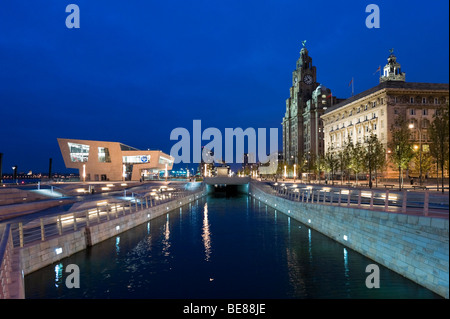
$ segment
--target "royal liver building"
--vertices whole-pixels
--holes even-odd
[[[286,112],[282,122],[283,128],[283,152],[284,160],[290,164],[297,164],[301,161],[302,157],[311,162],[324,154],[324,141],[323,124],[320,117],[329,106],[336,103],[336,98],[332,96],[331,91],[317,82],[316,77],[316,68],[312,63],[312,59],[309,55],[304,41],[296,67],[292,74],[292,86],[290,89],[290,96],[286,101]]]

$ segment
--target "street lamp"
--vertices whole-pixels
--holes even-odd
[[[419,124],[417,128],[419,133],[419,146],[415,145],[414,144],[414,148],[416,151],[418,147],[419,149],[419,183],[421,187],[422,185],[422,140],[421,123],[421,119],[422,121],[421,117],[419,120]],[[414,123],[410,123],[408,127],[411,129],[414,129]]]
[[[294,177],[294,183],[296,180],[296,164],[294,164],[294,173],[293,171]]]

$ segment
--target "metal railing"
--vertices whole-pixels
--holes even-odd
[[[13,249],[11,241],[11,231],[9,225],[0,225],[0,299],[6,299],[10,298],[10,294],[9,287],[12,281],[11,277],[12,267],[12,259]]]
[[[161,195],[155,198],[148,194],[140,195],[134,193],[128,200],[112,203],[100,203],[96,207],[66,214],[47,216],[34,219],[25,223],[21,222],[12,223],[11,228],[14,247],[23,247],[27,244],[38,241],[44,241],[48,239],[81,229],[82,227],[86,227],[121,217],[144,209],[163,204],[170,201],[198,193],[198,191],[187,191],[179,189],[172,192],[166,195]]]
[[[449,197],[445,195],[430,192],[427,190],[420,192],[410,192],[406,190],[401,191],[383,190],[373,190],[333,187],[320,187],[308,185],[295,186],[287,184],[287,185],[280,184],[258,183],[257,187],[267,193],[293,201],[306,203],[326,205],[331,205],[399,213],[428,216],[445,218],[449,218]]]

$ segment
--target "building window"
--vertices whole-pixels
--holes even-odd
[[[133,164],[146,163],[150,162],[150,155],[136,155],[132,156],[123,156],[123,163],[126,164]]]
[[[381,97],[380,104],[384,104],[384,99],[382,98]]]
[[[422,100],[422,104],[426,104],[426,97],[423,97]]]
[[[70,153],[70,158],[72,162],[87,162],[88,160],[89,154],[89,150],[90,146],[88,145],[73,143],[68,142],[69,149]]]
[[[414,103],[414,97],[410,97],[410,103]]]
[[[162,156],[160,156],[159,159],[159,164],[166,164],[171,165],[173,161],[170,159],[166,158]]]
[[[410,109],[410,115],[414,115],[417,113],[415,111],[417,110],[414,109]]]
[[[439,99],[438,98],[434,98],[434,104],[439,104]]]
[[[398,103],[398,98],[396,97],[394,97],[394,102],[397,103]]]
[[[399,114],[398,111],[398,109],[394,109],[394,113],[395,115]]]
[[[424,116],[428,115],[428,109],[424,109],[422,110],[423,114],[424,115],[426,115]]]
[[[98,158],[99,162],[106,163],[110,163],[111,161],[110,155],[109,153],[109,149],[107,148],[102,147],[98,147]]]
[[[376,102],[373,102],[372,104],[372,108],[376,107]]]

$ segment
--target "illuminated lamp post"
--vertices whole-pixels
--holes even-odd
[[[86,177],[86,164],[83,164],[83,171],[82,175],[83,179],[83,183],[85,183]]]
[[[414,145],[414,148],[416,151],[418,147],[419,148],[419,183],[421,187],[422,185],[422,139],[421,124],[417,127],[419,134],[419,146],[417,147],[417,145]],[[410,122],[409,127],[410,129],[414,129],[414,124]],[[420,123],[422,119],[420,117],[419,123]]]
[[[294,164],[294,173],[293,171],[294,179],[294,183],[296,180],[296,164]]]
[[[287,167],[288,166],[284,165],[284,177],[286,180],[287,176]]]

